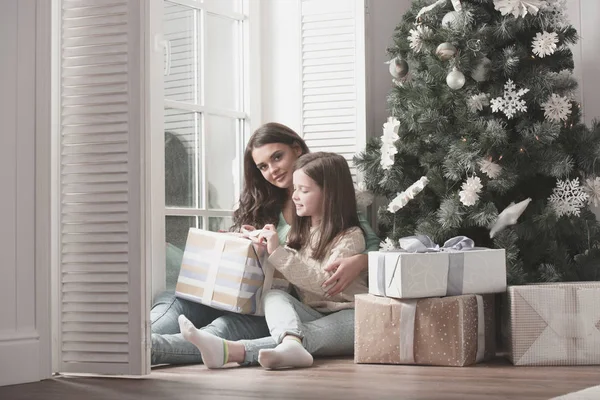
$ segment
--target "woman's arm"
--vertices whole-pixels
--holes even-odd
[[[363,229],[366,243],[366,249],[363,253],[344,258],[340,258],[327,265],[326,270],[332,274],[329,279],[325,282],[325,286],[333,285],[328,290],[328,295],[333,296],[345,290],[347,286],[363,272],[368,268],[368,251],[379,251],[380,238],[375,234],[367,220],[359,212],[359,221]]]
[[[324,295],[326,290],[323,284],[330,278],[330,273],[326,271],[324,267],[341,258],[345,258],[363,251],[365,245],[363,233],[360,229],[353,229],[346,233],[339,239],[331,250],[329,256],[322,262],[311,262],[304,259],[300,256],[296,250],[286,247],[280,246],[270,255],[269,260],[274,266],[293,285],[302,290],[314,293],[318,295]]]
[[[365,239],[366,245],[366,249],[362,254],[366,254],[370,251],[378,251],[381,240],[375,233],[372,228],[370,224],[364,216],[359,212],[359,222],[364,232]]]

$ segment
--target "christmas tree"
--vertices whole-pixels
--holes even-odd
[[[510,284],[550,281],[600,280],[600,227],[588,205],[600,202],[600,131],[600,124],[595,121],[590,129],[580,122],[581,109],[575,98],[577,83],[572,75],[574,64],[570,46],[578,40],[577,31],[568,23],[563,0],[442,0],[434,1],[415,1],[394,32],[394,46],[388,49],[394,84],[388,98],[390,115],[382,136],[371,140],[364,151],[354,158],[364,175],[366,188],[390,202],[379,210],[378,221],[384,248],[397,248],[399,237],[425,233],[438,243],[458,235],[471,237],[477,246],[506,249],[508,278]]]

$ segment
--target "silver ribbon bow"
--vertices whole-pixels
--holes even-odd
[[[473,240],[465,236],[457,236],[447,240],[442,247],[433,242],[433,241],[428,235],[417,235],[413,236],[405,237],[399,239],[400,248],[408,252],[419,253],[447,251],[461,251],[474,249],[475,245]]]
[[[448,296],[459,295],[463,293],[464,275],[464,251],[476,249],[473,240],[465,236],[456,236],[446,241],[442,247],[438,246],[428,235],[416,235],[399,239],[401,251],[415,253],[444,252],[448,253],[449,262],[446,295]],[[378,258],[377,275],[378,290],[385,295],[385,284],[386,280],[385,273],[385,252],[381,252]]]

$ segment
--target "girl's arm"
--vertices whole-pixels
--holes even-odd
[[[355,254],[358,254],[364,250],[365,246],[364,236],[360,229],[354,228],[349,230],[338,240],[331,250],[329,256],[322,262],[308,262],[298,255],[298,251],[286,247],[280,246],[270,255],[269,260],[274,266],[293,285],[302,290],[314,293],[318,295],[323,295],[326,291],[323,285],[326,280],[330,278],[330,273],[325,270],[325,266],[338,259],[348,257]]]

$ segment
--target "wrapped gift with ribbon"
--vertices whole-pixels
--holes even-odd
[[[497,293],[506,291],[506,263],[505,250],[475,247],[473,240],[464,236],[458,236],[448,240],[441,247],[433,242],[428,236],[420,235],[400,239],[401,250],[395,251],[387,251],[369,252],[368,258],[369,278],[369,293],[376,295],[397,298],[417,298],[471,294]]]
[[[466,366],[492,358],[495,354],[495,336],[494,295],[467,295],[427,299],[401,300],[362,294],[356,295],[355,310],[355,346],[354,361],[358,363],[411,364],[449,366]]]
[[[509,342],[509,359],[516,365],[600,365],[600,282],[580,282],[576,283],[559,283],[513,286],[508,287],[510,316],[509,329],[511,336]]]
[[[262,295],[271,288],[288,289],[289,285],[268,261],[268,255],[264,246],[258,246],[248,239],[235,234],[211,232],[199,229],[191,228],[189,231],[180,271],[175,292],[177,297],[204,304],[215,308],[242,314],[264,315],[262,304]]]

